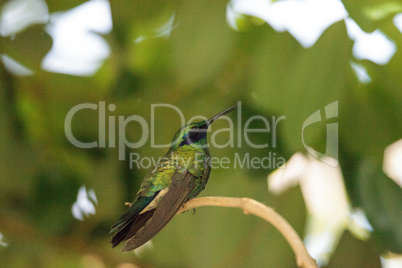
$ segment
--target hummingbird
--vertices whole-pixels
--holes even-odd
[[[184,203],[191,199],[195,198],[206,186],[211,171],[210,156],[207,141],[207,131],[210,125],[218,118],[237,109],[237,104],[206,120],[186,125],[179,129],[174,136],[170,149],[152,170],[145,176],[135,199],[122,217],[111,228],[110,233],[115,233],[110,241],[113,248],[122,242],[128,240],[126,244],[121,251],[124,252],[134,250],[154,237],[173,217]]]

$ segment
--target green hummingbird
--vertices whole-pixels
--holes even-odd
[[[199,122],[186,125],[178,130],[173,138],[171,147],[166,154],[150,172],[144,178],[135,200],[123,216],[111,228],[110,233],[115,233],[110,242],[113,248],[123,241],[129,240],[121,251],[124,252],[132,250],[144,244],[156,235],[173,217],[184,203],[198,195],[205,187],[211,171],[210,156],[207,141],[207,128],[219,117],[237,109],[237,105],[234,105],[209,119]]]

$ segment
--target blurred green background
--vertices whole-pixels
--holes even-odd
[[[389,267],[386,260],[402,254],[402,227],[401,154],[391,156],[394,172],[383,172],[385,148],[402,138],[402,34],[396,22],[402,7],[400,1],[341,1],[349,17],[367,34],[377,30],[396,51],[378,61],[356,55],[357,41],[341,17],[329,23],[316,42],[304,43],[284,29],[280,32],[262,16],[250,16],[235,9],[237,2],[219,1],[71,1],[14,0],[1,2],[0,71],[0,253],[1,267],[296,267],[295,258],[288,244],[272,226],[253,216],[245,216],[240,210],[220,208],[199,208],[194,215],[190,212],[177,216],[147,245],[134,253],[123,254],[109,245],[109,228],[125,210],[124,202],[132,201],[143,177],[149,169],[130,168],[129,152],[156,158],[163,156],[167,149],[152,148],[150,139],[140,148],[127,150],[125,161],[119,161],[119,148],[110,148],[106,134],[106,148],[83,149],[75,147],[66,138],[64,124],[67,113],[78,104],[103,102],[116,105],[115,111],[106,111],[106,131],[110,125],[109,117],[138,115],[151,122],[151,104],[167,103],[176,106],[184,113],[186,121],[195,115],[209,117],[240,101],[242,125],[234,124],[235,140],[242,139],[242,146],[210,147],[211,155],[218,157],[227,157],[233,162],[236,155],[262,158],[272,152],[286,160],[299,151],[312,163],[302,142],[302,125],[313,112],[321,110],[323,120],[306,128],[304,142],[321,153],[326,151],[327,123],[339,123],[339,164],[342,174],[334,179],[341,192],[328,205],[343,204],[343,221],[335,223],[317,218],[310,204],[327,204],[316,193],[333,190],[326,188],[327,172],[337,169],[328,166],[319,175],[323,187],[313,192],[305,181],[313,166],[294,176],[297,180],[278,195],[268,190],[267,176],[277,168],[217,168],[213,170],[208,184],[201,196],[249,197],[273,207],[286,218],[303,238],[315,233],[332,233],[310,243],[309,249],[314,248],[314,256],[323,267]],[[257,149],[249,146],[237,132],[252,115],[287,117],[278,124],[277,132],[248,134],[254,144],[269,144],[268,148]],[[87,109],[75,114],[71,130],[80,141],[98,141],[99,114]],[[157,109],[155,113],[155,143],[168,144],[181,123],[174,110]],[[59,20],[69,14],[82,12],[83,7],[93,15],[80,15],[95,24],[82,32],[83,21],[73,17],[61,28]],[[143,131],[138,123],[128,123],[125,134],[130,142],[138,141]],[[338,117],[326,120],[323,112],[326,106],[336,101],[339,108]],[[72,68],[62,67],[47,58],[57,45],[65,49],[58,50],[58,58]],[[273,4],[291,3],[287,7],[303,15],[304,10],[297,5],[305,1],[277,1]],[[101,44],[101,52],[81,38],[84,34]],[[369,52],[385,52],[384,48],[369,40]],[[230,134],[223,132],[215,136],[221,145],[227,142]],[[214,131],[230,126],[223,120],[212,127]],[[249,128],[264,128],[262,121],[254,120]],[[83,60],[92,53],[99,55],[89,63]],[[106,17],[93,3],[106,6]],[[321,15],[318,2],[309,1],[317,5],[316,15]],[[237,123],[237,113],[229,116]],[[251,6],[264,1],[249,1]],[[360,215],[360,221],[354,219],[356,212]],[[102,30],[96,27],[106,22]]]

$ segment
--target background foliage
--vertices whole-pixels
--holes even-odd
[[[363,241],[345,231],[327,267],[380,267],[379,255],[389,252],[402,253],[402,189],[382,172],[383,149],[402,137],[402,77],[400,69],[402,62],[402,36],[391,20],[396,12],[378,0],[366,1],[342,1],[351,16],[367,33],[379,28],[396,43],[398,50],[387,65],[379,65],[367,60],[356,60],[352,54],[353,41],[348,38],[344,21],[337,22],[327,29],[314,46],[305,49],[287,32],[278,33],[268,25],[245,15],[238,22],[241,26],[239,31],[230,28],[226,20],[227,1],[110,1],[114,30],[103,36],[112,52],[93,76],[74,76],[44,71],[41,66],[43,59],[52,46],[52,39],[46,31],[46,23],[29,25],[12,37],[1,36],[1,52],[34,71],[31,76],[14,75],[1,63],[0,98],[0,230],[8,246],[0,248],[0,258],[5,267],[113,267],[124,262],[144,267],[295,267],[295,259],[289,247],[277,231],[258,219],[242,215],[241,211],[219,208],[205,208],[175,217],[153,241],[153,248],[134,254],[122,254],[108,245],[109,228],[125,209],[123,202],[132,200],[147,169],[129,169],[129,161],[119,161],[117,148],[79,149],[69,143],[64,133],[64,119],[69,109],[80,103],[105,101],[116,105],[116,111],[107,114],[116,116],[137,114],[150,121],[151,104],[169,103],[181,108],[188,119],[196,115],[211,116],[238,101],[242,102],[244,120],[253,115],[273,116],[286,115],[286,122],[279,124],[277,148],[256,149],[246,146],[230,148],[210,148],[213,156],[233,158],[235,152],[261,157],[272,151],[286,158],[299,151],[305,152],[301,137],[302,123],[311,114],[338,99],[339,105],[339,160],[351,206],[364,210],[373,229],[369,239]],[[275,197],[267,191],[267,176],[272,170],[215,169],[203,195],[250,197],[276,208],[303,237],[306,218],[306,210],[299,186],[280,195]],[[96,213],[81,221],[72,218],[71,209],[81,185],[94,189],[97,199]],[[89,111],[74,120],[73,131],[80,139],[88,141],[98,140],[98,113]],[[168,143],[180,125],[176,113],[156,114],[156,143]],[[309,144],[325,151],[325,122],[309,130]],[[47,1],[49,13],[67,11],[86,1]],[[351,60],[366,67],[372,81],[365,85],[359,82],[350,65]],[[174,12],[174,27],[169,37],[155,37],[155,30],[166,22]],[[145,157],[162,157],[166,149],[152,149],[149,142],[134,151]],[[141,130],[134,124],[127,127],[128,140],[137,140]],[[271,135],[250,135],[257,144],[271,140]],[[385,15],[375,20],[366,15],[370,7]],[[216,122],[215,130],[227,126],[222,122]],[[140,36],[146,37],[141,43],[133,42]],[[228,138],[222,134],[222,143]]]

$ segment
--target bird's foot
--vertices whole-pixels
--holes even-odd
[[[131,207],[133,203],[127,202],[125,202],[125,205]]]

